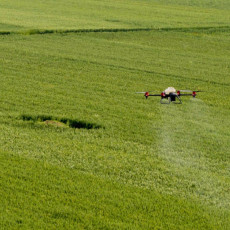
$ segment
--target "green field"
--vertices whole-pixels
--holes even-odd
[[[230,37],[230,3],[226,0],[122,0],[69,0],[27,1],[0,0],[0,205],[0,229],[226,229],[230,228]],[[141,95],[134,92],[151,90],[158,93],[170,86],[180,89],[204,90],[195,99],[188,97],[182,98],[183,104],[161,105],[158,98],[151,97],[147,100]]]

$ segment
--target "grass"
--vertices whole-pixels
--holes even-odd
[[[126,1],[118,1],[113,4],[109,1],[79,1],[85,18],[80,26],[73,24],[74,1],[63,6],[64,2],[54,5],[52,1],[47,1],[47,5],[36,2],[29,5],[23,0],[21,6],[12,1],[2,1],[0,11],[4,12],[0,17],[3,22],[5,34],[0,35],[0,74],[1,78],[0,93],[0,184],[0,210],[1,214],[0,227],[4,229],[30,228],[109,229],[229,229],[229,184],[229,110],[230,64],[228,6],[227,1],[208,1],[208,7],[196,1],[190,6],[191,1],[170,1],[164,2],[146,1],[141,5],[139,0],[128,5]],[[146,100],[134,92],[141,91],[154,90],[158,93],[171,85],[178,89],[191,89],[204,90],[195,99],[187,97],[182,99],[183,105],[161,105],[158,98],[150,98]],[[142,25],[125,25],[114,19],[104,26],[96,14],[97,7],[102,7],[105,13],[111,16],[111,11],[119,17],[126,17],[128,22],[136,21]],[[26,22],[26,15],[40,15],[44,13],[51,18],[60,15],[67,17],[59,24],[59,20],[47,21],[46,25],[35,17]],[[43,121],[83,124],[85,128],[81,129],[41,125]],[[13,28],[7,27],[8,10],[16,9],[22,15]],[[189,8],[191,15],[201,12],[199,24],[195,16],[191,21],[186,15]],[[155,21],[150,15],[158,9],[160,17]],[[172,20],[166,19],[165,12],[170,9]],[[95,127],[102,126],[97,129],[87,129],[88,125]],[[147,8],[146,16],[142,17],[143,11]],[[118,13],[114,10],[118,7],[122,10]],[[53,14],[50,10],[51,5],[55,9]],[[180,19],[185,24],[179,25]],[[133,17],[135,12],[141,13]],[[47,30],[52,33],[42,33]]]
[[[133,187],[116,183],[74,170],[55,166],[48,163],[38,163],[37,161],[15,156],[10,154],[1,154],[1,166],[4,170],[2,176],[1,182],[3,183],[5,192],[1,196],[1,208],[4,212],[1,216],[2,222],[6,228],[15,228],[15,226],[22,228],[38,228],[47,229],[51,228],[55,225],[56,228],[82,228],[95,229],[95,226],[111,229],[126,228],[138,229],[149,228],[165,228],[176,229],[179,223],[185,225],[179,228],[197,228],[199,225],[201,228],[224,227],[217,217],[221,214],[215,213],[214,219],[212,208],[208,211],[196,203],[190,202],[185,199],[179,199],[169,195],[162,195],[156,192],[136,188],[134,194]],[[14,206],[14,211],[18,214],[13,216],[8,206]],[[35,223],[31,217],[31,213],[36,220]],[[175,213],[175,216],[169,215],[165,213]],[[172,219],[177,218],[177,225]],[[12,173],[6,173],[9,169]],[[146,219],[150,219],[147,223]]]
[[[217,1],[213,0],[205,1],[181,1],[177,0],[171,1],[159,1],[121,0],[114,1],[108,0],[102,0],[98,1],[92,0],[78,0],[80,1],[69,0],[68,3],[62,0],[33,1],[33,5],[29,0],[23,0],[19,2],[12,0],[2,0],[0,4],[0,31],[7,29],[11,31],[19,30],[38,29],[87,29],[110,28],[159,28],[170,27],[225,26],[229,26],[229,2],[226,0]]]

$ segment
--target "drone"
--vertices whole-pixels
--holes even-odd
[[[160,102],[162,103],[160,104],[170,104],[171,102],[175,102],[177,98],[179,101],[178,105],[179,104],[182,104],[181,98],[179,97],[184,96],[193,96],[191,97],[195,98],[197,94],[197,92],[203,92],[201,91],[183,90],[177,90],[173,87],[168,87],[168,88],[164,90],[161,94],[150,94],[150,92],[137,92],[135,93],[144,94],[144,95],[147,100],[149,96],[160,96],[161,98]]]

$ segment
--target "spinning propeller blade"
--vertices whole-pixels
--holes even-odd
[[[188,93],[197,92],[203,92],[205,91],[195,90],[178,90],[181,92],[190,92]]]
[[[178,90],[181,92],[192,92],[192,90]]]
[[[153,91],[146,91],[144,92],[136,92],[136,94],[144,94],[148,92],[149,93],[155,92]]]

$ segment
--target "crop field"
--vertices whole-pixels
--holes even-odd
[[[62,0],[30,1],[0,0],[0,217],[0,229],[226,229],[230,229],[230,37],[230,2],[226,0],[89,0]],[[160,97],[151,97],[147,100],[136,91],[153,91],[158,94],[170,86],[180,89],[203,90],[196,98],[188,97],[182,98],[182,104],[160,104]]]

